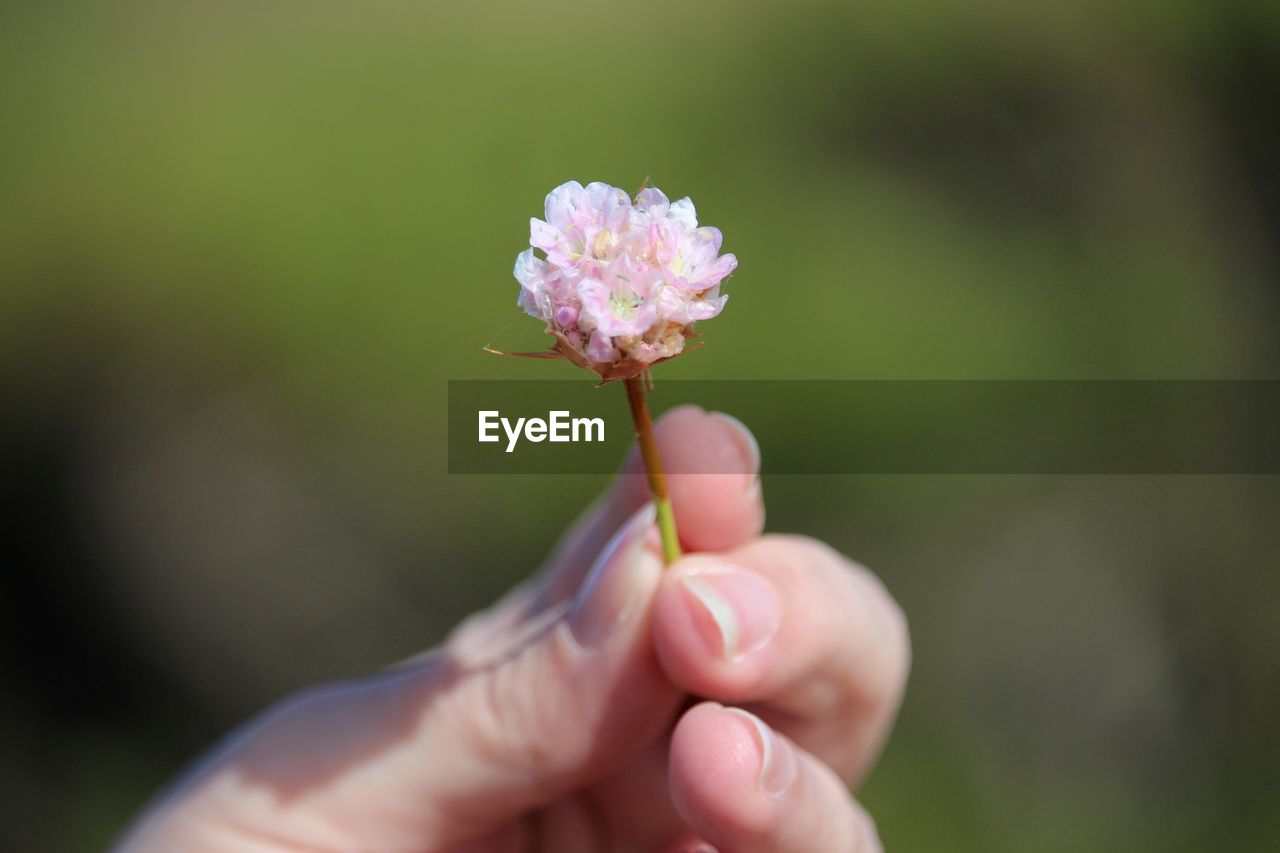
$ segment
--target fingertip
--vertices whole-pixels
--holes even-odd
[[[759,718],[743,709],[705,702],[689,710],[678,723],[671,740],[669,782],[674,808],[693,832],[717,846],[747,853],[795,853],[817,850],[880,851],[874,823],[830,768],[809,753],[805,753]]]
[[[706,410],[700,406],[695,404],[687,403],[673,407],[665,412],[659,419],[660,422],[673,421],[677,422],[681,419],[685,418],[696,417],[706,414]]]
[[[862,849],[866,853],[884,853],[883,843],[880,837],[878,826],[872,815],[859,803],[854,800],[853,804],[854,819]]]
[[[673,731],[670,755],[670,784],[673,803],[680,816],[699,833],[712,833],[715,839],[753,839],[762,836],[776,822],[782,794],[795,781],[796,765],[792,748],[762,722],[746,712],[707,701],[687,711]]]
[[[689,550],[702,551],[726,550],[737,546],[758,535],[764,526],[764,509],[759,482],[760,450],[755,438],[739,420],[723,413],[709,413],[695,406],[680,406],[666,413],[655,426],[655,435],[665,470],[682,541]]]
[[[748,427],[738,418],[725,412],[713,411],[708,414],[728,427],[730,439],[737,445],[738,454],[747,464],[747,469],[753,473],[758,474],[761,466],[761,453],[758,441]]]
[[[667,569],[662,576],[654,601],[653,626],[655,650],[667,676],[682,689],[695,694],[733,703],[752,697],[764,679],[772,656],[769,648],[783,621],[783,596],[765,576],[716,555],[688,555]]]
[[[722,413],[709,413],[694,405],[680,405],[664,413],[654,428],[682,547],[687,551],[726,551],[755,539],[763,529],[765,515],[758,476],[759,452],[754,439],[737,420]],[[607,541],[631,514],[653,498],[638,450],[633,448],[620,473],[606,493],[562,541],[547,565],[546,577],[532,603],[535,610],[569,597],[582,581],[584,571]]]

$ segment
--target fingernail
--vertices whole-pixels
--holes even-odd
[[[654,504],[648,504],[631,517],[606,545],[590,571],[569,613],[568,626],[574,640],[582,649],[591,650],[602,646],[621,624],[625,622],[636,604],[640,587],[636,580],[647,562],[657,562],[648,559],[645,544],[656,517]]]
[[[715,563],[683,575],[680,579],[697,626],[711,653],[724,661],[734,661],[761,647],[772,638],[780,626],[782,610],[779,594],[773,584],[757,573],[726,563]]]
[[[793,782],[797,774],[797,766],[794,751],[789,743],[772,731],[770,727],[753,714],[738,708],[724,708],[726,712],[737,715],[750,724],[758,740],[760,752],[760,768],[757,782],[760,789],[771,797],[781,797]]]
[[[753,482],[759,473],[761,462],[761,454],[758,441],[749,429],[737,418],[726,413],[717,411],[709,413],[711,417],[715,418],[727,426],[733,442],[744,462]]]

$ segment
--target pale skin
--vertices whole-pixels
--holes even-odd
[[[910,658],[906,620],[877,578],[822,543],[798,536],[762,535],[764,516],[754,438],[731,419],[683,406],[657,423],[658,442],[669,471],[691,470],[690,460],[716,459],[715,474],[674,474],[668,479],[686,557],[664,569],[643,481],[634,463],[568,533],[540,573],[455,629],[442,646],[382,674],[303,691],[244,725],[145,811],[117,845],[128,853],[228,851],[465,851],[469,853],[622,851],[772,853],[882,850],[873,821],[851,794],[876,760],[902,699]]]

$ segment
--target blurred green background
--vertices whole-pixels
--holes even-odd
[[[448,477],[443,439],[446,378],[571,378],[567,365],[498,359],[480,352],[485,343],[540,346],[537,324],[518,314],[510,266],[547,189],[571,178],[637,186],[646,175],[674,196],[689,194],[741,260],[725,315],[705,326],[706,347],[662,369],[660,378],[1277,378],[1280,369],[1280,6],[1272,2],[865,2],[429,3],[70,2],[6,4],[0,14],[0,441],[6,516],[0,848],[47,851],[101,849],[154,789],[237,720],[303,684],[370,671],[437,641],[452,623],[528,573],[605,477]],[[917,663],[899,729],[863,796],[894,851],[1274,850],[1280,840],[1280,574],[1280,484],[1268,477],[776,477],[765,480],[771,527],[822,536],[880,572],[911,617]]]

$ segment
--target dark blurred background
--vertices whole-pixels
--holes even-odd
[[[7,2],[0,14],[0,453],[6,523],[0,681],[0,848],[70,852],[102,848],[154,789],[235,722],[302,684],[371,671],[437,641],[452,623],[527,573],[606,477],[449,477],[443,441],[446,378],[572,378],[567,365],[497,359],[479,350],[492,339],[538,341],[537,323],[518,314],[510,266],[547,189],[572,178],[635,186],[647,175],[673,196],[690,194],[742,261],[726,314],[706,326],[706,347],[662,369],[662,377],[699,378],[1280,378],[1280,5],[1266,0],[926,3],[889,2],[408,3]],[[884,477],[767,478],[770,527],[822,536],[882,573],[911,616],[917,665],[897,735],[863,794],[891,850],[1274,850],[1280,838],[1280,531],[1280,483],[1269,477]]]

